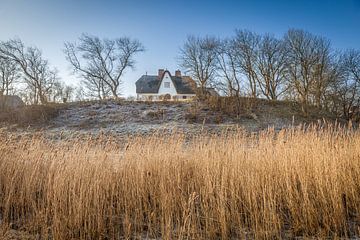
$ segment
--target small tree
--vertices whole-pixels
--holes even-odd
[[[283,41],[277,39],[269,35],[266,35],[261,37],[259,44],[258,56],[256,57],[255,68],[257,75],[256,80],[257,78],[258,85],[263,95],[268,99],[275,100],[287,90],[285,85],[286,75],[286,54],[284,45]]]
[[[2,58],[0,55],[0,95],[8,95],[14,92],[14,88],[13,86],[15,83],[20,77],[18,65],[14,62],[6,58]]]
[[[249,85],[250,94],[253,98],[258,96],[257,85],[257,80],[258,78],[256,70],[256,65],[258,54],[259,48],[260,36],[252,32],[245,30],[236,30],[236,35],[234,39],[235,50],[234,55],[235,53],[236,63],[241,70],[242,73],[247,77]]]
[[[218,65],[217,63],[218,69],[218,74],[220,78],[225,80],[225,87],[224,92],[229,96],[234,96],[239,97],[242,84],[242,80],[241,71],[236,61],[236,47],[232,39],[227,39],[222,41],[219,47],[217,57]]]
[[[72,96],[74,92],[74,88],[73,87],[68,85],[61,81],[56,81],[51,92],[52,100],[54,102],[66,102],[71,101]]]

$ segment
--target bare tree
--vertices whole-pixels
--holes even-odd
[[[360,50],[359,50],[349,49],[351,50],[347,50],[342,56],[342,63],[344,70],[345,71],[346,71],[348,78],[350,78],[360,83]]]
[[[74,93],[74,87],[68,85],[61,81],[56,81],[55,83],[54,81],[53,87],[51,91],[51,97],[53,102],[66,102],[71,101],[73,93]]]
[[[353,49],[346,51],[340,55],[338,62],[338,76],[336,77],[336,81],[333,81],[332,90],[333,88],[333,104],[340,107],[342,115],[350,120],[354,108],[360,108],[360,52]]]
[[[236,30],[236,35],[234,39],[234,42],[236,46],[236,52],[235,54],[238,66],[239,66],[243,74],[247,77],[249,85],[250,94],[253,98],[258,96],[257,86],[257,82],[258,77],[256,71],[256,63],[258,55],[259,48],[260,36],[254,33],[247,30]]]
[[[51,97],[53,102],[57,102],[61,101],[61,97],[62,98],[65,86],[63,82],[59,81],[55,81],[57,82],[54,82],[53,87],[51,93]]]
[[[183,68],[197,81],[200,86],[201,93],[204,94],[207,86],[213,79],[215,75],[217,68],[216,63],[217,65],[217,51],[219,46],[219,42],[216,38],[207,36],[203,38],[193,36],[189,36],[183,46],[180,50],[180,63]]]
[[[226,84],[230,95],[239,95],[240,89],[246,86],[243,79],[247,79],[250,95],[255,98],[262,93],[267,99],[276,99],[286,91],[285,83],[286,63],[284,44],[283,41],[276,39],[269,35],[261,36],[245,30],[243,31],[237,31],[235,38],[228,40],[224,40],[220,46],[218,56],[218,63],[220,76],[226,80]],[[261,90],[260,94],[258,89]]]
[[[65,87],[63,91],[63,102],[73,101],[71,100],[73,100],[73,96],[75,91],[75,88],[74,87],[69,85],[65,85]]]
[[[33,101],[36,105],[38,102],[45,103],[48,101],[47,96],[53,85],[53,84],[57,78],[57,70],[50,70],[49,65],[47,60],[43,59],[41,51],[35,47],[25,47],[23,43],[20,39],[13,39],[5,42],[1,42],[0,47],[0,55],[5,59],[17,65],[21,70],[22,75],[23,79],[27,86],[27,90],[30,90]]]
[[[101,86],[106,85],[112,93],[113,97],[118,98],[119,94],[119,87],[122,83],[122,77],[127,68],[134,68],[135,64],[134,56],[138,53],[144,51],[143,45],[137,40],[133,40],[127,37],[112,39],[104,39],[102,40],[97,37],[86,34],[83,34],[79,39],[79,44],[67,42],[64,50],[66,58],[72,66],[75,73],[77,73],[84,79],[83,83],[90,83],[85,85],[91,92],[94,86]],[[99,87],[95,89],[102,89]]]
[[[19,71],[18,67],[16,63],[6,58],[2,58],[0,55],[0,95],[8,95],[14,92],[14,88],[13,86],[15,82],[19,79]]]
[[[317,58],[316,64],[312,70],[313,85],[310,93],[312,94],[313,102],[318,108],[326,107],[327,103],[326,99],[329,90],[333,81],[336,81],[339,76],[338,71],[334,58],[334,54],[332,52],[330,41],[322,37],[317,37],[316,45],[315,46],[316,50],[315,50]]]
[[[85,95],[84,93],[85,91],[82,85],[79,86],[74,89],[74,95],[75,101],[83,101],[85,99]]]
[[[334,58],[334,54],[332,50],[330,41],[322,37],[311,34],[302,30],[289,30],[285,37],[287,56],[287,63],[288,77],[290,88],[294,90],[300,101],[304,112],[307,113],[307,107],[309,104],[313,104],[320,108],[325,107],[327,108],[329,103],[328,100],[331,95],[332,87],[337,84],[334,82],[339,80],[339,73]]]
[[[287,68],[289,84],[291,85],[291,89],[295,90],[300,102],[301,102],[303,111],[305,114],[307,111],[307,107],[310,100],[311,90],[314,84],[315,79],[313,75],[314,69],[318,64],[318,56],[317,47],[318,41],[317,37],[309,33],[302,30],[289,30],[285,36],[286,49],[287,53]]]
[[[275,100],[287,90],[287,87],[285,86],[286,74],[286,54],[283,41],[277,39],[269,35],[266,35],[260,38],[259,47],[258,53],[254,67],[256,72],[256,78],[259,87],[264,96],[268,99]]]
[[[225,80],[225,87],[224,92],[229,96],[234,96],[239,97],[241,93],[242,79],[241,72],[237,64],[236,59],[236,46],[232,39],[226,39],[220,42],[217,57],[218,65],[218,73],[221,78]]]
[[[354,81],[349,81],[345,78],[341,79],[339,79],[335,84],[333,89],[332,102],[333,106],[332,112],[334,112],[348,119],[352,118],[351,117],[351,112],[353,107],[359,106],[360,102],[360,86],[358,82]]]
[[[111,91],[107,84],[101,79],[90,76],[84,76],[84,78],[81,82],[82,85],[85,86],[86,90],[84,90],[84,96],[91,98],[95,98],[100,99],[100,100],[105,99],[111,96]]]

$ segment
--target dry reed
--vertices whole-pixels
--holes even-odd
[[[218,136],[198,136],[189,141],[183,135],[136,137],[120,143],[111,138],[90,139],[85,141],[75,140],[68,142],[51,142],[38,137],[31,139],[17,139],[7,136],[0,137],[0,219],[2,228],[11,228],[37,235],[42,239],[159,239],[207,239],[254,238],[258,239],[291,238],[298,236],[311,236],[321,238],[351,237],[359,234],[360,186],[360,135],[356,132],[340,129],[315,129],[282,130],[278,134],[271,130],[250,136],[240,131],[234,134]]]

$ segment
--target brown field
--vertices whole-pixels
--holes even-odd
[[[343,238],[360,236],[360,134],[352,130],[314,127],[306,130],[301,128],[276,132],[269,130],[252,136],[240,131],[230,135],[206,135],[195,137],[190,140],[180,133],[163,138],[160,134],[147,137],[134,137],[123,142],[104,136],[87,140],[51,141],[39,137],[29,138],[12,137],[5,134],[0,139],[0,233],[5,234],[15,230],[38,239],[228,239],[264,239],[304,237],[329,238]]]

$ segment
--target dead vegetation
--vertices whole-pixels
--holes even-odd
[[[319,120],[317,119],[335,120],[336,116],[325,109],[323,109],[313,106],[308,106],[308,110],[305,114],[301,108],[301,104],[294,101],[278,100],[271,100],[248,97],[228,97],[210,96],[203,100],[204,104],[213,112],[238,118],[249,118],[258,121],[258,116],[266,114],[268,115],[272,115],[279,118],[289,119],[294,118],[298,119],[302,122],[310,123]]]
[[[67,105],[63,104],[48,104],[44,105],[26,105],[21,107],[13,108],[2,108],[0,111],[0,123],[13,124],[20,126],[25,126],[41,124],[47,123],[50,120],[58,116],[60,110],[65,109]]]
[[[210,107],[211,109],[215,111],[219,111],[225,114],[233,115],[237,115],[252,112],[256,109],[259,103],[259,99],[253,98],[248,98],[244,97],[240,98],[234,97],[226,97],[210,96],[205,99],[205,101],[206,105]]]
[[[218,136],[206,135],[195,137],[189,142],[182,133],[169,136],[156,135],[135,137],[122,142],[103,135],[95,139],[50,142],[40,136],[29,138],[14,138],[6,134],[0,138],[0,205],[1,229],[13,229],[45,239],[191,239],[214,239],[247,238],[264,239],[305,237],[330,238],[360,236],[360,136],[358,132],[342,129],[314,127],[306,130],[302,128],[285,130],[276,133],[271,129],[255,135],[248,135],[243,132]]]
[[[335,121],[335,116],[324,110],[319,109],[315,107],[309,107],[306,117],[301,110],[301,106],[297,102],[269,100],[243,97],[242,98],[230,97],[221,97],[211,96],[201,100],[197,100],[188,102],[177,102],[167,101],[153,102],[149,101],[141,102],[117,100],[100,100],[75,102],[63,104],[29,105],[22,107],[10,109],[11,108],[0,110],[0,123],[14,124],[24,127],[38,125],[47,126],[50,120],[56,120],[59,116],[61,119],[68,109],[73,110],[72,116],[78,115],[82,111],[84,116],[80,115],[81,121],[76,121],[76,125],[82,126],[89,129],[98,123],[103,126],[103,122],[115,123],[121,118],[112,115],[117,113],[122,115],[121,119],[128,118],[134,122],[149,120],[157,123],[173,121],[173,122],[184,121],[189,124],[197,123],[204,124],[212,124],[233,123],[242,124],[244,120],[252,120],[254,124],[271,125],[267,120],[270,119],[277,119],[289,122],[296,118],[296,124],[315,122],[320,119]],[[176,117],[173,116],[173,111],[178,111]],[[126,109],[131,110],[128,113]]]

